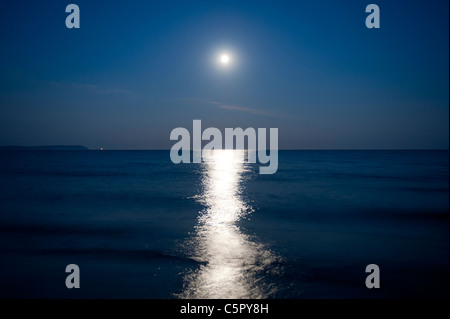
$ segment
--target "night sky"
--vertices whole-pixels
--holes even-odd
[[[449,1],[324,1],[147,1],[17,1],[1,1],[0,8],[0,145],[44,145],[79,144],[90,148],[121,149],[168,149],[175,143],[169,139],[171,130],[181,126],[192,130],[192,120],[201,118],[203,127],[278,127],[280,149],[399,149],[448,148],[449,144]],[[367,29],[365,6],[371,3],[379,4],[381,14],[381,29]],[[81,14],[80,29],[66,29],[66,6],[71,3],[79,4]],[[229,52],[232,61],[225,68],[216,62],[220,52]]]

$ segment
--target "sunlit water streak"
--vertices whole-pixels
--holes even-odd
[[[250,168],[244,161],[245,155],[243,151],[227,150],[213,151],[204,160],[202,173],[203,193],[196,198],[205,208],[200,212],[195,232],[187,246],[189,256],[200,263],[199,269],[186,274],[184,290],[178,297],[183,298],[266,298],[275,292],[275,286],[269,283],[264,276],[274,270],[273,264],[276,260],[274,254],[261,243],[252,238],[241,230],[238,223],[242,218],[252,213],[253,209],[244,199],[242,195],[243,191],[242,184],[244,173],[249,172]]]

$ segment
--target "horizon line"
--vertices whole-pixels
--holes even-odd
[[[87,151],[171,151],[170,148],[107,148],[102,147],[96,148],[90,148],[80,145],[55,145],[33,146],[2,145],[0,145],[0,151],[12,151],[16,150],[21,151]],[[279,148],[278,151],[449,151],[449,148]],[[44,149],[47,148],[51,148],[54,147],[64,147],[68,148],[73,147],[82,147],[85,149]],[[224,150],[239,150],[248,151],[248,149],[221,149]],[[271,151],[276,149],[266,149]],[[193,152],[192,148],[189,152]]]

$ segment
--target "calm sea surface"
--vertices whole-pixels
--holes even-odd
[[[201,164],[172,164],[168,151],[0,151],[0,297],[51,298],[417,298],[449,297],[449,151],[280,151],[278,172],[273,175],[258,175],[259,164],[249,164],[234,151],[215,152]],[[381,289],[367,289],[365,268],[368,264],[378,264],[381,272]],[[67,264],[77,264],[80,268],[80,289],[66,289]]]

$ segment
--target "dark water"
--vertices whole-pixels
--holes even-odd
[[[241,298],[430,298],[449,297],[449,151],[280,151],[279,168],[275,175],[258,175],[258,165],[233,164],[221,155],[203,164],[172,164],[167,151],[0,151],[0,297],[65,298],[219,298],[226,296]],[[365,266],[376,263],[381,269],[381,289],[366,289]],[[65,266],[76,263],[81,269],[80,289],[66,289]]]

